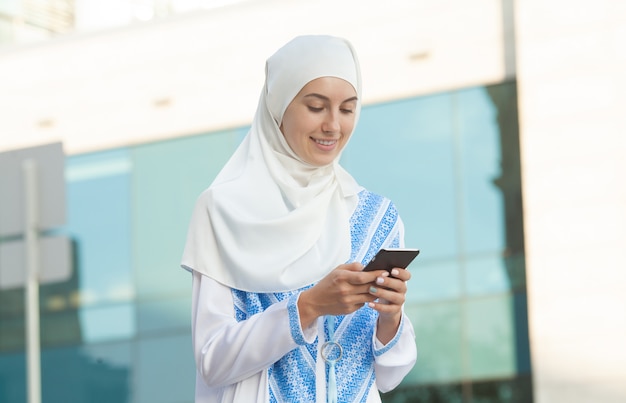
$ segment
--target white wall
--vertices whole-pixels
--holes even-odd
[[[517,2],[517,68],[520,102],[524,204],[530,334],[536,403],[621,403],[626,401],[626,2],[622,0],[525,0]]]
[[[262,85],[265,59],[286,41],[299,34],[326,33],[344,36],[352,41],[360,55],[364,79],[365,103],[468,86],[498,82],[514,74],[509,54],[512,32],[503,28],[503,21],[510,17],[497,0],[460,0],[434,1],[400,0],[342,0],[258,0],[213,10],[96,34],[65,37],[40,45],[0,50],[0,151],[53,141],[63,140],[68,154],[133,144],[247,124],[253,115]]]

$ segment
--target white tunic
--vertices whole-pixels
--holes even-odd
[[[231,403],[235,402],[258,403],[269,402],[269,381],[267,368],[286,354],[298,346],[291,333],[287,300],[280,301],[264,311],[238,323],[235,317],[233,296],[230,289],[203,275],[193,271],[193,303],[192,314],[194,354],[197,368],[196,391],[196,403]],[[394,346],[380,355],[375,355],[376,382],[367,393],[367,402],[381,402],[378,390],[385,392],[395,388],[413,366],[416,359],[415,334],[409,319],[405,316]],[[318,354],[316,365],[316,402],[326,402],[325,363]],[[323,317],[302,332],[305,341],[311,342],[317,337],[323,340]],[[375,350],[384,347],[379,341],[374,339]]]

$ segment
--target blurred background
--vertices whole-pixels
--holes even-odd
[[[418,364],[396,390],[383,396],[384,402],[436,402],[605,403],[626,402],[626,0],[341,0],[0,0],[0,153],[62,141],[67,222],[54,230],[72,240],[71,278],[40,287],[42,402],[192,403],[195,378],[190,336],[190,275],[178,267],[195,198],[207,187],[246,133],[263,84],[265,59],[294,35],[329,34],[347,37],[357,49],[363,70],[364,106],[358,127],[343,157],[343,165],[365,186],[394,200],[406,225],[406,246],[421,248],[422,254],[410,267],[413,274],[406,309],[417,331]],[[0,403],[22,403],[27,401],[23,288],[9,285],[1,277],[15,267],[0,267]],[[0,235],[0,246],[16,239]]]

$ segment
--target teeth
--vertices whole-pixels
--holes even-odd
[[[314,140],[319,144],[327,146],[331,145],[337,142],[335,141],[337,140],[316,140],[318,139]]]

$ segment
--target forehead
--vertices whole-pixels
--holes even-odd
[[[349,100],[353,101],[357,99],[357,93],[352,84],[345,80],[335,77],[320,77],[309,82],[304,86],[298,94],[297,97],[315,97],[323,99],[325,98],[337,101],[344,102]]]

